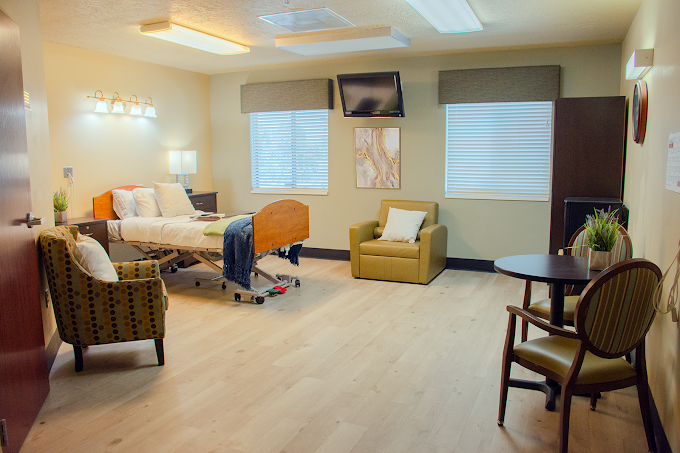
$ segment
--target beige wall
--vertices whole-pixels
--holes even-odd
[[[15,22],[19,25],[20,33],[24,90],[30,93],[31,109],[26,111],[27,145],[29,158],[32,207],[35,217],[45,217],[45,226],[33,228],[36,238],[40,231],[54,225],[51,191],[49,135],[45,80],[38,0],[0,0],[0,8]],[[38,260],[41,270],[41,301],[45,340],[47,344],[55,330],[55,323],[50,304],[45,306],[42,296],[47,285],[42,268],[42,262]]]
[[[177,177],[168,173],[168,149],[198,150],[198,174],[190,176],[190,186],[195,190],[212,190],[209,76],[201,74],[50,43],[44,43],[45,67],[49,113],[51,160],[51,189],[67,186],[67,180],[63,178],[63,166],[73,166],[75,182],[71,205],[68,214],[71,218],[92,215],[92,198],[118,186],[136,184],[152,186],[153,182],[175,182]],[[93,113],[97,101],[86,98],[94,95],[95,90],[102,90],[105,97],[110,98],[115,91],[125,100],[136,94],[141,101],[150,96],[156,108],[158,119],[111,113],[107,114]]]
[[[644,78],[648,86],[648,125],[645,139],[642,146],[632,140],[632,126],[629,118],[624,200],[630,211],[630,230],[635,257],[644,257],[656,263],[665,271],[675,256],[680,238],[680,194],[665,189],[665,177],[669,134],[680,132],[680,37],[677,20],[680,16],[680,3],[676,0],[644,0],[622,46],[621,94],[632,100],[635,81],[625,81],[623,75],[626,63],[635,49],[654,48],[654,66]],[[680,347],[680,337],[677,323],[673,323],[670,315],[658,315],[648,336],[647,351],[649,375],[653,395],[668,438],[673,451],[680,451],[680,376],[678,359]],[[669,276],[664,293],[664,300],[668,295],[668,289],[676,270],[674,265]]]
[[[213,145],[213,180],[220,209],[259,209],[279,196],[250,193],[249,115],[240,113],[240,84],[318,78],[334,78],[339,73],[349,73],[400,70],[404,94],[405,118],[344,118],[335,80],[335,108],[329,112],[329,192],[327,196],[290,196],[310,205],[310,239],[305,243],[310,247],[349,250],[348,226],[353,223],[376,218],[382,198],[427,200],[440,202],[440,222],[448,227],[448,257],[492,260],[507,255],[525,253],[545,253],[548,247],[549,202],[509,202],[451,199],[444,199],[444,170],[445,108],[438,105],[438,70],[556,64],[562,65],[562,97],[619,96],[620,45],[591,47],[551,48],[519,51],[465,53],[409,58],[368,60],[289,67],[215,75],[211,76],[211,126]],[[353,128],[368,127],[401,127],[402,189],[357,189],[353,151]]]

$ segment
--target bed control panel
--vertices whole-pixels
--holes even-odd
[[[217,212],[217,207],[216,198],[217,192],[206,192],[194,191],[193,193],[187,194],[195,209],[200,210],[206,212]]]

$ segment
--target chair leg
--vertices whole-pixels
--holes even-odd
[[[83,370],[83,362],[82,347],[80,346],[73,345],[74,354],[75,358],[75,372],[79,372]]]
[[[656,446],[652,423],[650,404],[648,393],[648,387],[646,382],[642,382],[642,378],[637,385],[639,403],[641,411],[642,419],[645,432],[647,438],[648,448],[648,452],[656,452]]]
[[[591,393],[590,400],[590,409],[591,411],[595,411],[596,409],[598,397],[598,393]]]
[[[164,364],[164,354],[163,339],[154,339],[157,357],[159,366],[163,366]]]
[[[561,400],[560,421],[559,434],[559,453],[568,453],[569,422],[571,401],[573,393],[566,385],[562,387]]]
[[[514,342],[514,337],[516,326],[516,318],[512,313],[509,317],[508,330],[506,337],[502,362],[501,388],[500,392],[499,411],[497,422],[499,426],[503,426],[507,400],[511,367]]]

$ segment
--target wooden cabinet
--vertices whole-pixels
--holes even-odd
[[[206,212],[217,212],[217,207],[216,198],[217,192],[194,192],[190,194],[187,194],[195,209],[200,210]]]
[[[109,255],[109,245],[108,236],[107,219],[100,219],[84,217],[82,218],[78,218],[72,219],[67,222],[67,225],[78,225],[79,233],[91,237],[100,243]]]

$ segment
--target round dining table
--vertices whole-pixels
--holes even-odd
[[[588,258],[568,255],[534,254],[532,255],[519,255],[503,257],[494,262],[494,269],[499,273],[520,279],[536,282],[544,282],[550,285],[551,304],[550,313],[550,323],[559,327],[563,326],[564,299],[565,285],[587,285],[600,271],[589,269]],[[554,411],[556,394],[559,388],[557,383],[549,379],[543,382],[530,381],[517,379],[510,379],[509,386],[542,391],[546,394],[546,409]]]

